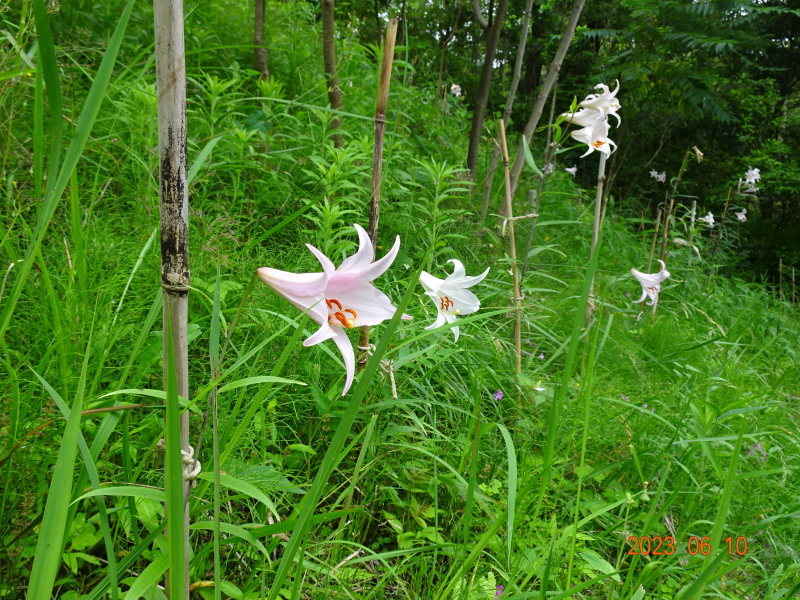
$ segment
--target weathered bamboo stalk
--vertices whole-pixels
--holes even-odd
[[[343,101],[343,95],[338,81],[335,46],[334,30],[335,14],[334,0],[321,0],[323,29],[322,46],[328,98],[331,109],[340,111]],[[331,123],[331,127],[334,131],[333,142],[337,149],[343,145],[343,136],[339,130],[342,124],[342,119],[338,114]]]
[[[505,211],[508,219],[509,249],[511,261],[511,268],[514,288],[515,320],[514,340],[515,346],[515,373],[521,373],[521,297],[518,274],[512,201],[510,174],[510,165],[504,121],[500,118],[498,125],[501,152],[504,166],[505,192]]]
[[[188,254],[188,203],[186,183],[187,164],[186,143],[187,132],[185,99],[186,91],[183,10],[182,0],[154,0],[154,9],[158,112],[161,245],[164,331],[163,340],[165,390],[167,382],[167,352],[172,351],[178,395],[189,398],[187,321],[190,278]],[[189,501],[190,481],[183,479],[183,518],[184,522],[185,600],[189,599]],[[184,412],[181,417],[181,449],[188,456],[192,455],[189,444],[189,412]]]
[[[383,147],[386,125],[386,115],[398,23],[396,18],[391,18],[388,23],[386,30],[378,93],[374,121],[374,144],[371,187],[369,227],[368,232],[374,250],[376,250],[377,233],[379,222],[382,173],[382,165]],[[370,330],[369,326],[362,326],[360,332],[359,347],[362,351],[358,362],[360,370],[364,367],[368,359],[369,338]]]

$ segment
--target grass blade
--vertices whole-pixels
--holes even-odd
[[[374,353],[370,358],[353,392],[347,407],[342,414],[341,419],[311,486],[299,506],[297,524],[285,549],[274,580],[269,593],[268,600],[276,600],[291,569],[294,558],[306,538],[316,507],[331,474],[341,459],[340,454],[363,400],[372,384],[372,380],[379,366],[382,357],[400,321],[403,312],[410,302],[420,270],[412,279],[391,321],[387,324]]]
[[[30,584],[26,596],[26,600],[50,600],[56,576],[60,565],[73,485],[73,474],[78,448],[78,439],[80,435],[80,424],[83,401],[83,390],[81,385],[70,410],[53,473],[37,542],[31,574]],[[84,375],[91,342],[90,338],[84,361]]]
[[[15,308],[33,266],[34,260],[40,248],[60,199],[85,147],[107,89],[130,15],[134,4],[134,0],[128,0],[122,13],[91,87],[75,129],[73,136],[55,182],[51,188],[49,182],[34,235],[23,262],[17,272],[17,277],[0,316],[0,338],[4,335],[10,323]],[[44,78],[47,82],[47,71]]]

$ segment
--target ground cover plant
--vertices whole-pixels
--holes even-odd
[[[146,1],[55,3],[35,0],[0,5],[5,39],[0,64],[3,217],[0,337],[3,375],[0,456],[0,597],[40,599],[163,598],[682,599],[800,598],[800,359],[796,269],[800,264],[798,217],[797,7],[792,2],[440,2],[185,2],[187,156],[188,232],[189,290],[174,282],[167,291],[189,298],[185,330],[162,298],[164,174],[152,7]],[[185,334],[188,392],[182,392],[178,348]],[[268,49],[254,54],[252,13],[268,16],[255,44]],[[181,440],[180,419],[189,422],[188,440]]]

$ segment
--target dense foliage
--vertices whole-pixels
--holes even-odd
[[[479,167],[473,178],[463,168],[485,34],[468,0],[339,0],[337,6],[338,77],[344,94],[343,147],[333,147],[322,62],[319,3],[268,1],[266,26],[270,79],[252,70],[252,7],[247,3],[186,1],[192,285],[189,322],[192,437],[203,467],[192,495],[192,597],[214,598],[212,428],[206,406],[218,396],[222,499],[221,593],[229,598],[267,598],[298,511],[339,425],[351,415],[340,358],[332,344],[302,347],[314,324],[252,276],[263,265],[300,273],[319,269],[303,243],[312,243],[338,263],[357,248],[353,223],[367,224],[378,62],[387,15],[402,16],[389,104],[378,256],[400,235],[401,254],[376,284],[398,304],[411,285],[410,321],[398,325],[362,405],[290,574],[274,592],[284,598],[601,598],[629,600],[713,597],[789,599],[800,593],[799,523],[800,337],[794,269],[800,265],[800,173],[796,2],[716,2],[613,0],[588,3],[561,71],[552,114],[564,113],[599,81],[619,80],[622,124],[612,135],[620,148],[608,160],[610,194],[596,266],[589,261],[597,155],[567,148],[553,159],[547,151],[549,106],[530,146],[537,166],[553,160],[552,174],[527,167],[514,212],[540,216],[517,221],[518,254],[527,267],[522,284],[523,373],[513,372],[513,296],[507,240],[501,233],[502,177],[495,177],[488,218],[480,219],[481,192],[515,57],[525,2],[510,0],[498,52]],[[50,220],[44,201],[81,130],[76,126],[112,41],[122,4],[82,1],[47,4],[57,64],[42,66],[43,33],[34,26],[34,1],[8,5],[2,15],[8,41],[0,58],[0,102],[4,237],[2,366],[0,426],[0,598],[25,598],[48,499],[67,494],[64,548],[51,548],[58,571],[53,598],[162,598],[165,563],[161,299],[159,284],[157,120],[151,6],[136,0],[98,115]],[[560,0],[536,2],[521,83],[510,126],[514,148],[572,5]],[[458,343],[447,329],[423,331],[437,313],[415,278],[420,267],[442,278],[461,259],[472,276],[491,266],[488,278],[475,288],[482,310],[462,321]],[[677,200],[666,253],[670,273],[654,317],[630,302],[642,292],[629,270],[646,268],[657,210]],[[632,557],[630,537],[674,537],[676,553]],[[48,227],[16,306],[8,309],[24,259],[45,222]],[[595,276],[592,326],[582,330],[590,277]],[[761,169],[757,193],[741,181],[750,167]],[[690,217],[693,200],[698,214],[715,213],[714,229]],[[64,468],[61,458],[71,439],[76,467]],[[716,544],[711,553],[697,551],[706,536]],[[221,345],[226,349],[219,372],[212,367]],[[74,500],[103,484],[108,493]],[[651,169],[668,173],[663,184],[647,175]],[[381,342],[385,325],[373,329],[373,342]],[[495,3],[480,2],[489,21]],[[542,190],[532,209],[528,189]],[[83,418],[67,419],[77,405]]]

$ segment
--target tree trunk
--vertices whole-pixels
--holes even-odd
[[[183,11],[182,0],[154,0],[155,43],[157,80],[160,198],[161,245],[164,328],[163,341],[165,390],[167,386],[168,351],[172,353],[178,395],[189,399],[187,321],[190,277],[188,254],[188,203],[186,181],[187,168],[185,95],[186,91]],[[184,599],[189,599],[189,503],[190,481],[184,477],[183,482],[184,562],[185,566]],[[181,414],[180,427],[181,450],[187,457],[192,455],[189,443],[189,412]],[[177,517],[168,513],[168,520]]]
[[[264,46],[264,24],[265,0],[255,0],[255,15],[254,38],[254,47],[255,67],[263,79],[269,79],[268,60],[268,51]]]
[[[342,106],[342,92],[339,86],[336,70],[336,56],[334,36],[334,0],[322,0],[323,46],[323,57],[329,104],[332,110],[340,110]],[[343,145],[343,138],[341,132],[336,131],[333,137],[334,145],[337,149]],[[341,117],[337,116],[331,123],[331,129],[340,130],[342,123]]]
[[[536,97],[530,118],[523,133],[529,143],[537,127],[542,114],[545,103],[557,79],[564,58],[574,36],[575,30],[586,0],[576,0],[568,23],[558,47],[554,58],[549,68],[543,85]],[[524,150],[521,144],[517,151],[511,175],[512,195],[516,190],[524,164]]]
[[[480,79],[475,98],[475,104],[469,142],[469,148],[467,158],[467,168],[474,174],[477,162],[481,136],[490,89],[495,57],[500,35],[504,22],[508,0],[499,0],[495,17],[492,26],[488,31],[484,61]]]
[[[526,4],[515,63],[510,88],[507,97],[503,115],[504,124],[507,127],[511,114],[516,94],[520,79],[522,64],[524,57],[531,18],[533,0],[526,0]],[[493,149],[491,161],[488,172],[484,190],[483,202],[481,216],[482,220],[486,217],[488,210],[489,199],[493,182],[494,173],[500,153],[500,149],[495,145]]]

